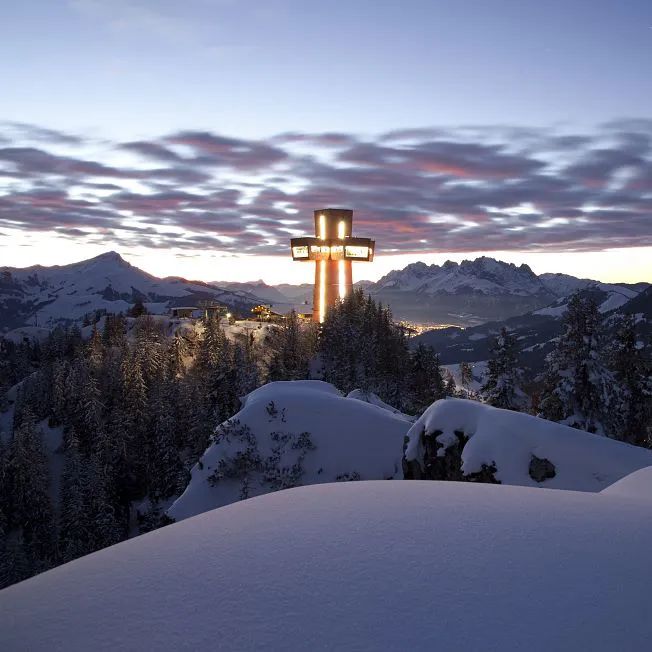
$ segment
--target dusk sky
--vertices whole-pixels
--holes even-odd
[[[312,233],[312,209],[330,206],[354,208],[354,235],[376,237],[378,256],[373,264],[355,266],[355,278],[374,278],[413,261],[439,262],[488,255],[531,266],[535,272],[558,271],[610,281],[652,280],[652,1],[554,0],[401,1],[217,0],[27,0],[3,5],[0,40],[0,265],[65,264],[113,249],[146,271],[210,280],[312,281],[312,266],[291,263],[289,237]]]

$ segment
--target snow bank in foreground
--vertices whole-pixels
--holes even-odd
[[[603,490],[602,494],[626,497],[629,498],[638,498],[652,502],[652,466],[650,466],[639,470],[625,477]]]
[[[276,493],[225,507],[108,548],[0,591],[0,649],[38,652],[56,650],[243,650],[528,650],[532,652],[559,650],[648,650],[652,634],[652,608],[649,601],[652,567],[648,562],[652,527],[649,505],[615,496],[464,483],[378,481],[310,486]]]
[[[404,437],[411,424],[409,418],[359,400],[343,397],[335,387],[322,381],[282,381],[267,384],[245,397],[242,410],[226,423],[227,428],[217,442],[208,449],[192,470],[191,480],[185,491],[167,512],[170,516],[178,520],[249,497],[293,486],[346,480],[402,478],[401,460]]]
[[[495,408],[473,401],[458,399],[445,399],[436,402],[428,408],[408,432],[409,442],[405,455],[405,460],[421,463],[427,454],[424,434],[440,432],[434,438],[438,447],[436,455],[440,458],[445,457],[448,449],[458,446],[460,441],[455,432],[462,433],[469,438],[463,448],[461,457],[462,465],[461,470],[465,475],[480,472],[484,463],[488,466],[495,464],[494,478],[504,484],[545,487],[583,491],[599,491],[635,470],[652,465],[652,451],[636,447],[525,414]],[[555,476],[538,482],[530,476],[530,467],[533,457],[553,463]]]

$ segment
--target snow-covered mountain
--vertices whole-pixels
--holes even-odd
[[[609,284],[586,278],[578,278],[567,274],[559,273],[542,273],[539,278],[547,289],[557,297],[562,297],[567,296],[578,290],[596,286],[607,291],[621,292],[624,290],[631,292],[633,297],[651,284],[645,282]]]
[[[527,265],[518,266],[486,257],[482,257],[475,260],[466,260],[461,263],[448,261],[441,265],[428,265],[422,262],[413,263],[400,270],[393,270],[367,289],[378,300],[391,306],[394,316],[420,322],[435,322],[467,326],[524,313],[545,306],[556,298],[544,285]]]
[[[374,290],[398,290],[411,291],[431,296],[439,294],[459,294],[472,293],[484,295],[493,295],[510,294],[518,296],[530,296],[547,293],[547,289],[532,270],[525,264],[518,266],[483,256],[474,260],[466,260],[461,263],[447,261],[440,266],[434,264],[429,266],[422,262],[413,263],[400,270],[395,270],[382,277],[374,286]]]
[[[356,391],[346,398],[332,385],[319,381],[287,381],[270,383],[259,388],[244,398],[242,410],[218,429],[219,437],[193,468],[189,485],[168,511],[168,515],[178,520],[249,497],[270,492],[290,486],[359,479],[363,480],[401,478],[401,454],[404,437],[412,423],[411,418],[401,414],[375,397]]]
[[[652,578],[648,544],[652,538],[652,474],[649,468],[635,473],[600,494],[459,482],[348,482],[295,488],[216,509],[100,551],[0,591],[0,648],[6,650],[52,651],[167,650],[431,650],[575,650],[644,652],[649,649],[652,631],[648,596]]]
[[[483,256],[474,260],[466,260],[460,263],[448,261],[441,265],[427,265],[422,262],[413,263],[400,270],[394,270],[366,289],[379,300],[390,305],[395,316],[421,322],[436,322],[464,326],[473,326],[485,322],[505,319],[547,307],[578,289],[596,288],[607,292],[613,298],[607,309],[615,308],[634,296],[649,284],[606,284],[588,279],[579,279],[565,274],[544,274],[537,276],[525,263],[519,266]]]
[[[50,267],[36,266],[25,268],[0,268],[0,331],[27,325],[49,327],[81,320],[86,314],[99,310],[114,312],[125,311],[138,300],[143,301],[151,313],[163,313],[172,305],[194,305],[202,299],[214,299],[238,310],[247,310],[261,299],[246,292],[227,290],[212,284],[175,277],[157,278],[128,263],[117,252],[109,252],[91,259],[67,265]]]

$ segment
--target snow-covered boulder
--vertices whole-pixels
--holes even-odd
[[[309,486],[275,493],[224,507],[110,547],[0,591],[0,650],[56,651],[171,650],[468,650],[550,652],[554,650],[648,651],[652,637],[652,608],[649,600],[652,572],[649,556],[652,531],[649,503],[599,494],[449,482],[390,482],[376,481]]]
[[[185,491],[168,510],[168,516],[178,520],[249,497],[295,486],[336,481],[402,478],[401,457],[404,438],[411,424],[409,417],[357,399],[344,397],[333,385],[320,381],[279,381],[259,388],[244,398],[241,411],[218,428],[216,442],[210,446],[191,472],[191,479]]]
[[[532,416],[461,399],[443,399],[432,404],[410,429],[403,463],[405,477],[409,479],[464,480],[586,491],[599,491],[640,468],[652,465],[652,451],[629,445]]]

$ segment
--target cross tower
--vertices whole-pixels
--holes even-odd
[[[320,323],[324,321],[327,309],[352,291],[352,261],[372,262],[374,254],[375,242],[368,238],[352,237],[352,224],[353,210],[328,208],[314,211],[315,237],[291,238],[291,250],[294,261],[315,261],[316,265],[313,301],[313,320]]]

